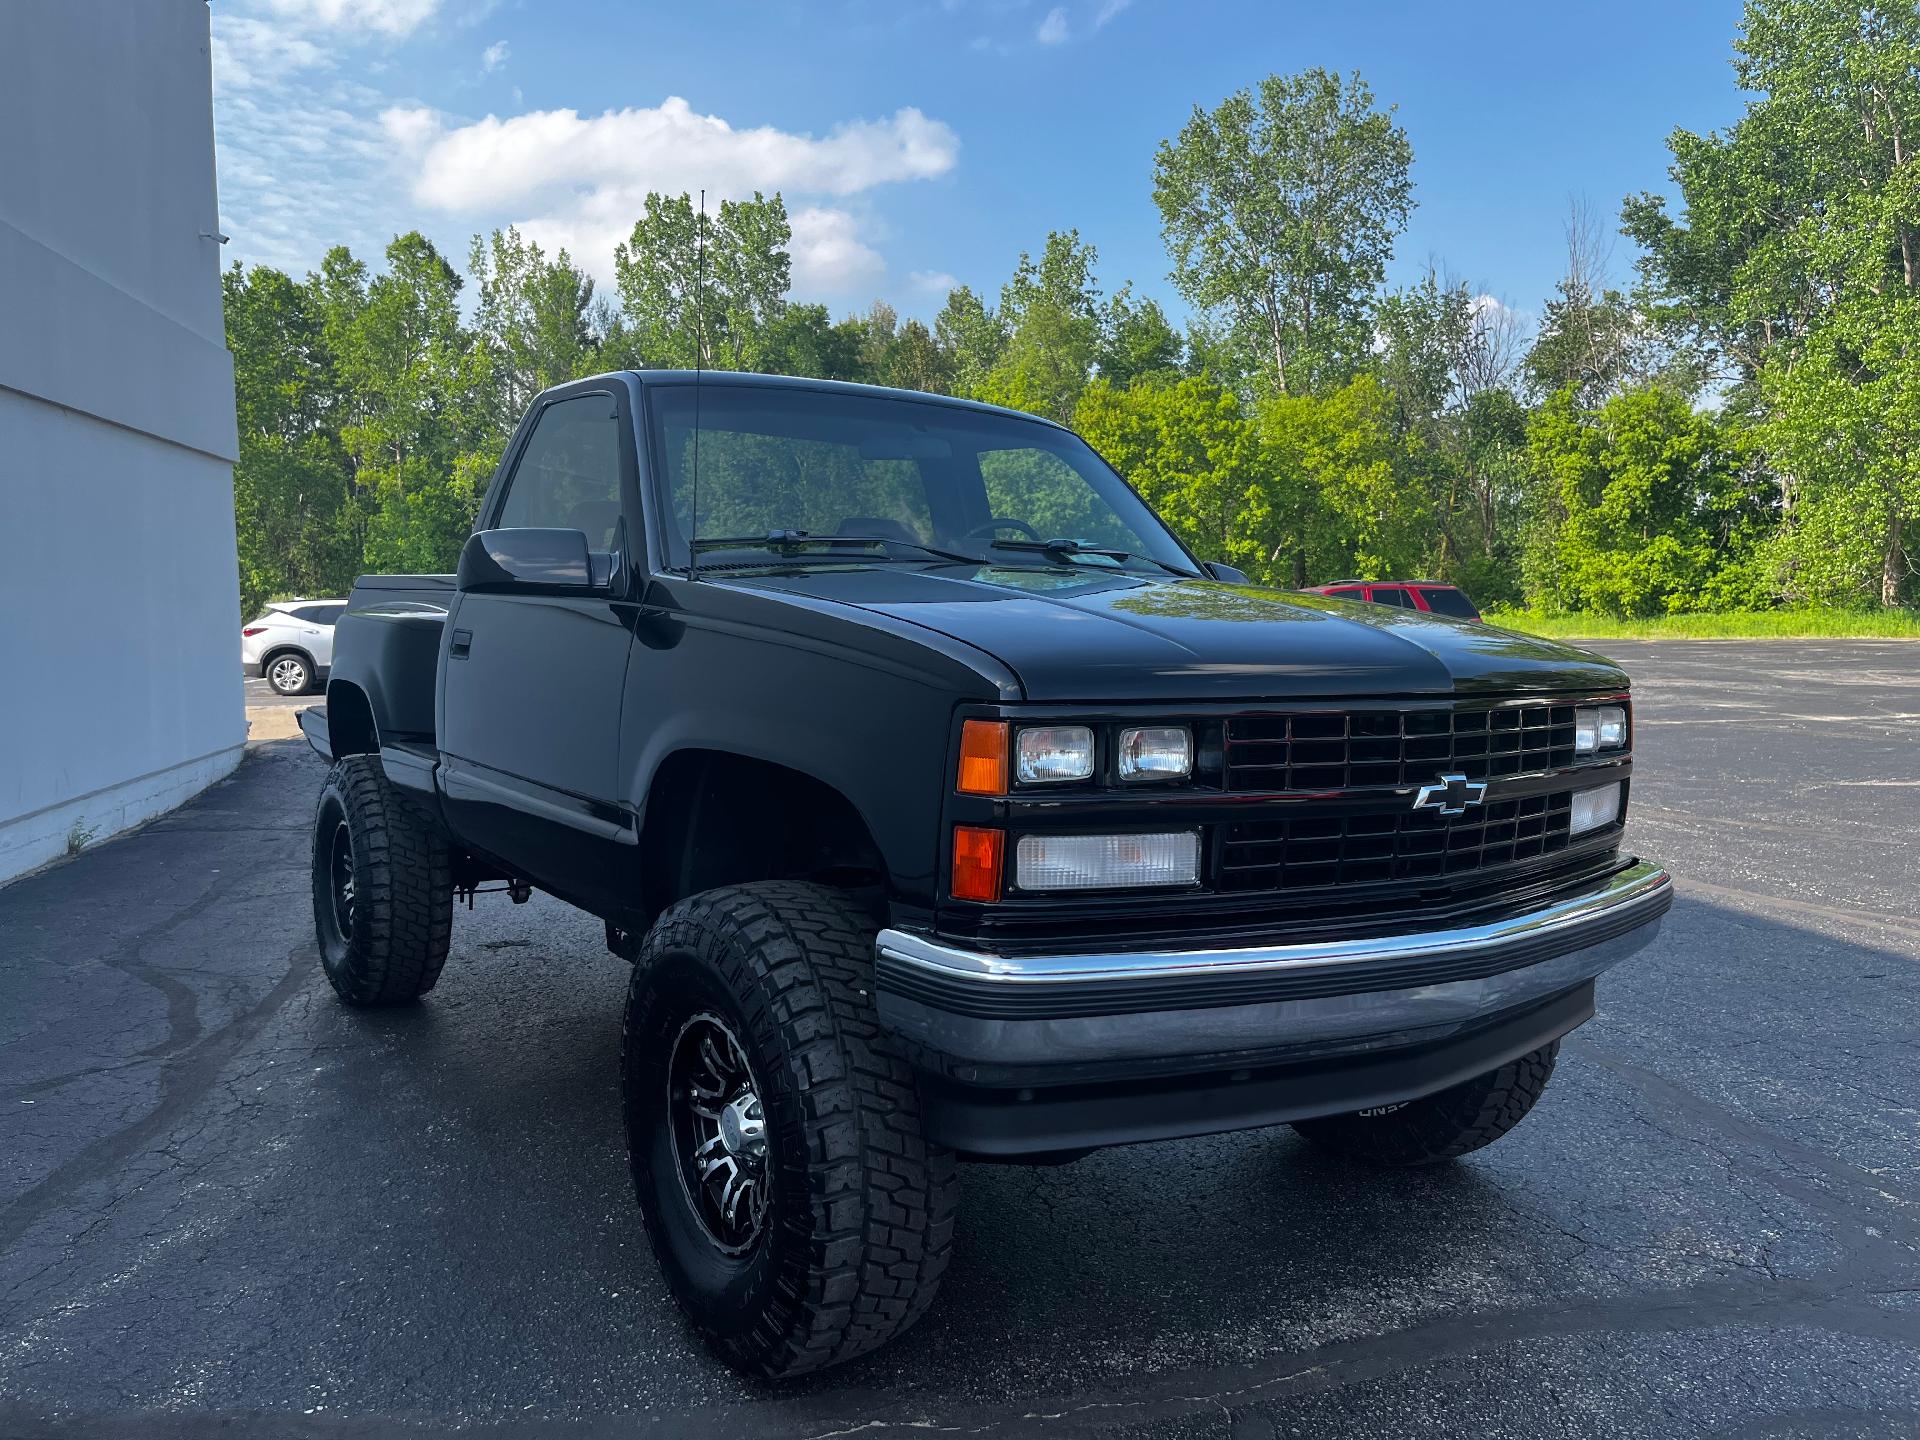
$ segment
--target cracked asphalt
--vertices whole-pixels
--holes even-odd
[[[623,964],[604,953],[598,923],[543,898],[521,908],[496,895],[459,914],[444,980],[419,1007],[368,1016],[334,1003],[311,945],[307,824],[321,766],[297,740],[260,745],[234,778],[143,830],[0,890],[0,1435],[137,1437],[427,1434],[740,1437],[923,1433],[1212,1437],[1909,1436],[1920,1434],[1920,830],[1920,644],[1626,642],[1604,645],[1635,673],[1641,733],[1629,845],[1671,864],[1682,894],[1660,941],[1603,983],[1599,1017],[1569,1040],[1549,1093],[1525,1125],[1493,1148],[1440,1170],[1379,1176],[1313,1154],[1286,1129],[1109,1151],[1054,1170],[965,1167],[958,1252],[939,1304],[915,1331],[881,1355],[780,1390],[723,1371],[687,1335],[651,1262],[628,1188],[615,1087]]]

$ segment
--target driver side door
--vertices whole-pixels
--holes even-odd
[[[638,516],[626,513],[637,496],[633,434],[625,391],[597,389],[560,393],[546,402],[525,431],[502,492],[494,496],[483,525],[498,530],[534,527],[584,532],[592,584],[576,588],[530,586],[458,593],[443,638],[439,731],[446,805],[456,832],[514,872],[577,903],[596,906],[616,891],[635,836],[615,792],[625,676],[632,640],[623,592],[630,574],[626,536],[639,534]]]

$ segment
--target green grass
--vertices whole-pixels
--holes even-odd
[[[1593,614],[1548,614],[1521,609],[1487,611],[1487,622],[1542,637],[1577,639],[1666,638],[1683,639],[1824,638],[1920,638],[1920,611],[1904,609],[1869,612],[1817,609],[1801,609],[1746,613],[1690,614],[1648,619],[1619,619]]]

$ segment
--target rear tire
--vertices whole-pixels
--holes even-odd
[[[1440,1163],[1489,1145],[1511,1131],[1532,1109],[1553,1073],[1559,1045],[1558,1039],[1497,1069],[1437,1093],[1395,1106],[1294,1122],[1295,1130],[1315,1145],[1365,1163],[1396,1167],[1415,1167]]]
[[[292,653],[283,653],[270,659],[265,666],[265,677],[271,689],[282,696],[296,696],[307,693],[312,687],[314,674],[312,665],[302,656]]]
[[[795,1376],[869,1352],[912,1326],[932,1301],[951,1252],[956,1194],[955,1158],[923,1137],[914,1073],[879,1024],[872,997],[873,924],[839,892],[811,883],[769,882],[714,889],[671,906],[647,937],[630,985],[623,1038],[623,1109],[636,1194],[653,1248],[675,1298],[705,1341],[733,1368],[772,1379]]]
[[[337,760],[326,777],[316,811],[311,882],[317,935],[326,976],[343,1002],[358,1007],[387,1006],[412,1000],[434,988],[451,943],[452,867],[444,834],[393,790],[376,756],[354,755]]]

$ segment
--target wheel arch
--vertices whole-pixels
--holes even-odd
[[[767,880],[809,880],[869,894],[874,905],[884,904],[889,870],[873,827],[857,803],[841,789],[804,769],[731,750],[690,746],[668,753],[654,771],[641,817],[639,840],[640,889],[649,919],[680,898],[721,886]]]
[[[330,679],[325,692],[329,745],[335,757],[353,754],[377,754],[380,747],[378,728],[371,703],[365,691],[352,681]]]

